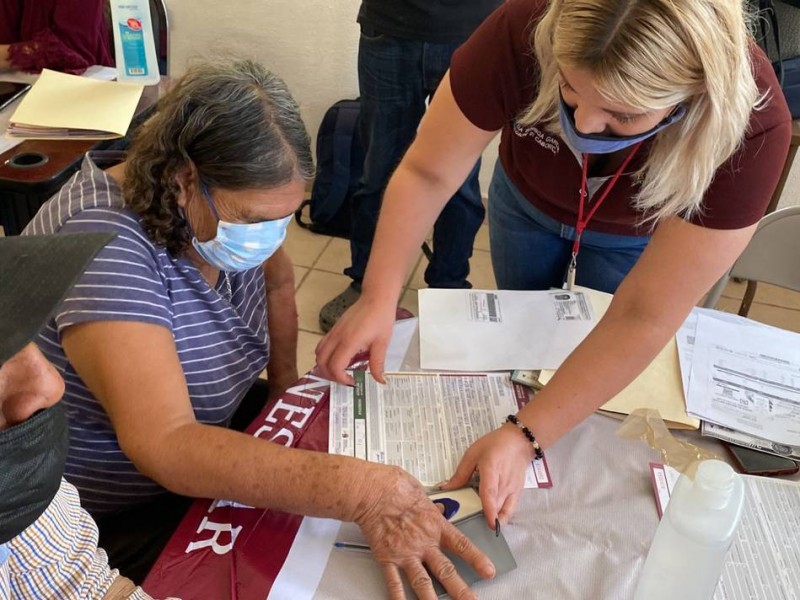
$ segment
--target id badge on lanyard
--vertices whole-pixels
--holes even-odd
[[[580,194],[578,206],[578,214],[576,222],[576,232],[570,260],[562,288],[570,291],[574,289],[577,272],[577,262],[582,236],[589,222],[607,197],[621,175],[643,142],[639,142],[634,147],[617,170],[590,211],[584,216],[585,203],[587,195],[588,165],[589,154],[583,154],[582,175]]]
[[[574,290],[577,268],[577,255],[573,252],[571,260],[567,270],[567,274],[562,288],[570,291]]]

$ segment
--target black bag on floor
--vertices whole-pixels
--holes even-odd
[[[363,170],[365,152],[361,140],[359,122],[360,104],[358,100],[340,100],[326,111],[317,136],[316,145],[317,168],[310,200],[306,200],[296,212],[295,217],[298,224],[312,232],[346,238],[350,237],[351,210],[350,201],[358,186]],[[303,210],[308,205],[310,209],[310,222],[303,221]]]

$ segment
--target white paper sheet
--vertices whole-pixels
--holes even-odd
[[[769,328],[747,327],[699,314],[698,317],[687,400],[687,411],[699,417],[762,438],[792,446],[800,445],[800,334]]]
[[[746,327],[756,327],[774,329],[774,327],[760,323],[739,315],[711,309],[694,307],[675,336],[678,347],[681,375],[685,396],[688,395],[689,383],[691,375],[692,358],[696,335],[697,322],[700,315],[709,318]]]
[[[304,517],[288,555],[269,592],[266,600],[292,600],[311,599],[317,588],[341,524],[338,520]]]
[[[410,343],[418,327],[418,318],[410,318],[401,320],[395,322],[392,335],[386,353],[384,367],[386,371],[399,371],[409,348]]]
[[[591,304],[583,292],[555,290],[537,291],[424,289],[419,291],[420,329],[420,356],[422,369],[462,371],[490,371],[520,369],[556,369],[595,326]]]

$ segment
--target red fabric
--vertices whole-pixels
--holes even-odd
[[[10,44],[9,57],[14,69],[37,72],[45,68],[80,74],[89,66],[96,64],[112,66],[114,62],[110,46],[110,38],[104,12],[104,0],[0,0],[0,44]]]
[[[287,556],[303,517],[269,510],[219,505],[209,500],[198,500],[193,505],[175,532],[142,586],[154,598],[176,596],[184,600],[262,600],[266,598]],[[329,382],[307,374],[263,412],[245,432],[270,442],[280,444],[324,452],[328,450]],[[229,529],[241,527],[233,543]],[[217,546],[207,545],[217,533]]]
[[[456,101],[464,114],[474,125],[488,131],[501,129],[500,161],[507,174],[524,196],[536,207],[562,223],[575,225],[581,168],[571,151],[560,138],[539,127],[517,125],[516,118],[535,99],[537,65],[529,43],[533,25],[544,12],[547,0],[508,0],[487,19],[467,42],[455,53],[451,63],[451,84]],[[791,116],[768,59],[758,47],[753,45],[753,59],[758,87],[763,91],[771,88],[772,96],[765,110],[753,112],[746,137],[741,147],[719,170],[703,201],[704,214],[693,219],[695,223],[714,229],[737,229],[753,224],[763,215],[782,170],[791,137]],[[641,217],[629,203],[635,192],[635,184],[629,175],[621,178],[605,203],[593,218],[589,229],[612,234],[643,234],[634,225]],[[646,158],[648,145],[646,141],[632,165],[635,172]]]

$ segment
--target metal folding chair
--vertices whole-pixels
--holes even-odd
[[[731,268],[710,290],[703,306],[710,309],[715,307],[728,281],[732,277],[753,282],[763,282],[800,292],[800,207],[789,207],[771,213],[762,218],[751,241]],[[744,316],[748,314],[754,294],[746,294],[742,301],[738,314]]]

